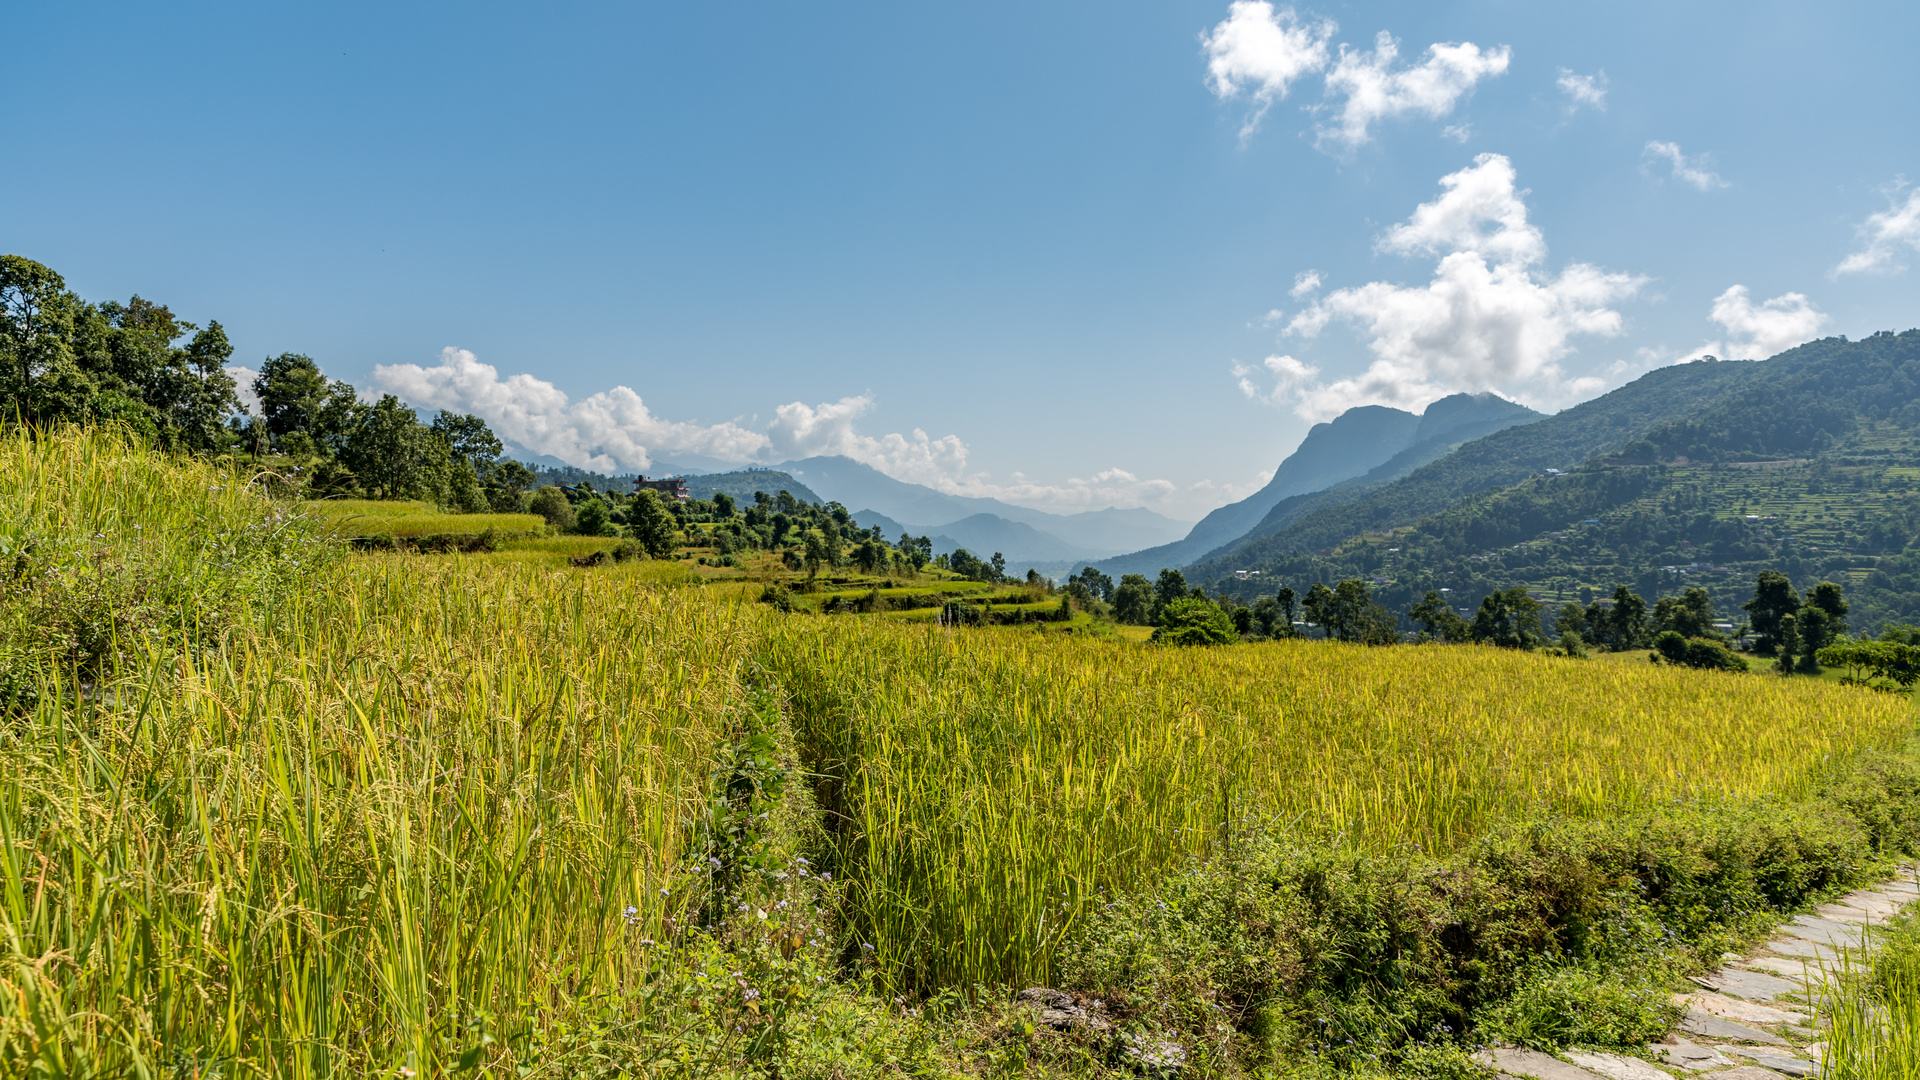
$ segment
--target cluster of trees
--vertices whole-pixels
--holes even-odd
[[[134,296],[127,302],[90,303],[68,289],[61,274],[19,255],[0,255],[0,391],[15,418],[34,424],[119,422],[176,451],[221,451],[244,441],[228,424],[240,410],[235,381],[225,369],[233,349],[217,320],[202,327],[179,318],[165,306]]]

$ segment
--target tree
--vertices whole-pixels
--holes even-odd
[[[1448,603],[1439,592],[1430,590],[1425,595],[1422,601],[1408,610],[1408,617],[1422,627],[1421,640],[1438,640],[1450,643],[1461,643],[1471,639],[1471,627]]]
[[[1077,599],[1084,593],[1085,598],[1096,599],[1105,602],[1111,602],[1115,588],[1115,583],[1111,577],[1091,567],[1083,567],[1077,574],[1068,576],[1067,583],[1070,591],[1078,587]]]
[[[1588,608],[1585,618],[1593,642],[1611,651],[1619,652],[1641,647],[1646,639],[1646,606],[1644,600],[1625,586],[1616,586],[1609,608],[1597,600]]]
[[[1761,656],[1771,656],[1779,652],[1784,641],[1781,620],[1796,613],[1802,606],[1801,599],[1785,574],[1775,570],[1765,570],[1758,573],[1753,597],[1741,606],[1749,615],[1756,639],[1754,651]]]
[[[322,415],[329,400],[329,382],[310,358],[300,354],[285,353],[265,360],[252,385],[259,402],[268,432],[276,447],[293,433],[306,433],[311,439],[321,426]]]
[[[672,556],[680,540],[680,534],[674,517],[663,503],[658,493],[648,488],[635,493],[626,510],[628,534],[654,559],[665,559]]]
[[[1719,637],[1713,628],[1714,612],[1712,600],[1706,589],[1698,587],[1689,587],[1681,597],[1663,597],[1656,603],[1652,617],[1653,627],[1656,632],[1672,631],[1679,634],[1683,639]]]
[[[803,561],[810,578],[816,576],[823,567],[830,568],[836,559],[828,541],[823,534],[817,531],[809,531],[805,539],[803,553]]]
[[[859,546],[854,555],[855,564],[865,573],[873,573],[885,563],[887,554],[885,546],[869,539]]]
[[[1823,611],[1828,616],[1829,632],[1833,637],[1844,635],[1847,629],[1845,618],[1851,608],[1842,595],[1842,586],[1827,580],[1816,585],[1807,596],[1807,606]]]
[[[1278,596],[1259,598],[1250,609],[1251,630],[1264,637],[1276,639],[1297,636],[1297,631],[1293,625],[1293,619],[1295,604],[1292,589],[1283,588]]]
[[[1117,622],[1133,625],[1146,625],[1150,623],[1153,605],[1153,587],[1142,574],[1124,574],[1115,590],[1111,601],[1113,617]]]
[[[1506,590],[1493,592],[1483,599],[1471,626],[1471,636],[1474,641],[1506,648],[1532,648],[1540,642],[1540,603],[1529,594],[1525,586],[1515,586]]]
[[[1189,587],[1181,571],[1171,568],[1162,568],[1155,583],[1150,621],[1157,623],[1160,613],[1174,600],[1188,597],[1190,593]]]
[[[995,551],[990,560],[991,574],[991,581],[998,582],[1006,580],[1006,571],[1007,562],[1003,554]]]
[[[1389,644],[1399,640],[1397,619],[1390,611],[1373,600],[1366,584],[1358,579],[1344,579],[1331,589],[1318,583],[1309,591],[1305,605],[1308,620],[1324,626],[1330,636],[1340,641],[1370,644]]]
[[[416,414],[392,394],[384,394],[376,404],[358,410],[340,456],[374,497],[382,499],[439,498],[449,460],[444,443],[417,421]]]
[[[1171,645],[1206,645],[1229,644],[1237,641],[1238,637],[1230,616],[1212,601],[1188,596],[1172,600],[1162,609],[1152,640]]]
[[[1858,683],[1869,683],[1876,678],[1888,679],[1903,689],[1911,687],[1920,679],[1920,644],[1906,639],[1907,635],[1889,639],[1884,632],[1881,641],[1842,641],[1820,650],[1817,659],[1822,666],[1849,668],[1849,680]]]
[[[471,465],[477,472],[495,461],[504,450],[503,444],[481,417],[469,414],[455,414],[442,412],[433,420],[432,431],[444,440],[453,458]]]
[[[729,520],[735,516],[735,502],[730,496],[723,492],[716,492],[711,499],[715,515],[723,521]]]
[[[535,492],[529,503],[529,511],[544,518],[554,531],[570,531],[575,523],[575,513],[564,492],[556,486],[547,485]]]
[[[610,506],[600,497],[589,497],[577,508],[575,522],[572,531],[579,535],[599,537],[612,536],[616,534],[612,524]]]
[[[530,468],[521,462],[509,459],[494,462],[481,473],[482,487],[491,509],[499,513],[518,512],[521,507],[523,492],[534,484],[537,478]]]
[[[46,266],[17,255],[0,255],[0,377],[7,397],[24,419],[46,421],[54,419],[42,380],[68,369],[77,377],[71,344],[80,302],[66,289],[63,277]]]

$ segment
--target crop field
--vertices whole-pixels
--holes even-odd
[[[305,510],[327,523],[337,535],[349,537],[387,536],[410,539],[424,536],[448,534],[469,535],[491,530],[506,536],[538,536],[546,530],[546,520],[535,514],[447,514],[424,502],[352,500],[328,500],[303,504]]]
[[[0,492],[17,514],[3,526],[22,593],[50,605],[84,586],[149,605],[151,581],[178,578],[193,619],[112,620],[55,642],[24,617],[6,624],[7,697],[0,775],[0,1059],[75,1075],[449,1073],[476,1031],[527,1031],[530,1016],[588,1001],[678,1025],[660,948],[691,918],[690,855],[723,764],[767,696],[780,705],[822,819],[817,858],[837,877],[838,939],[808,943],[835,955],[872,945],[872,969],[897,992],[1047,979],[1066,933],[1094,903],[1157,881],[1244,831],[1272,828],[1353,850],[1452,849],[1502,818],[1543,810],[1593,816],[1664,801],[1804,793],[1823,762],[1862,747],[1893,744],[1913,728],[1908,700],[1814,680],[1776,680],[1459,647],[1370,649],[1304,641],[1190,650],[1009,628],[955,630],[882,618],[776,612],[749,582],[704,584],[677,561],[564,567],[573,538],[482,555],[343,557],[317,524],[212,467],[130,453],[100,435],[0,444]]]
[[[842,834],[859,925],[905,982],[923,986],[1046,977],[1061,937],[1086,903],[1151,879],[1258,821],[1364,848],[1455,846],[1498,817],[1547,808],[1589,816],[1663,800],[1798,792],[1828,754],[1899,740],[1914,724],[1908,701],[1814,682],[1705,674],[1642,663],[1598,664],[1479,648],[1369,650],[1308,641],[1186,651],[1005,629],[954,631],[843,618],[781,622],[764,648],[792,695],[798,732],[830,784],[822,803],[851,823]]]

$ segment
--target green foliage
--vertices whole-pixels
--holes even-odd
[[[1340,641],[1379,645],[1395,643],[1400,639],[1396,617],[1382,605],[1374,601],[1365,583],[1356,578],[1340,581],[1333,589],[1317,582],[1308,592],[1303,607],[1306,619],[1325,628],[1328,635]]]
[[[1367,853],[1319,844],[1280,823],[1239,836],[1233,844],[1138,892],[1115,897],[1085,918],[1063,952],[1063,984],[1125,1006],[1221,1058],[1253,1065],[1317,1058],[1342,1069],[1373,1069],[1430,1054],[1438,1046],[1508,1041],[1552,1051],[1574,1044],[1631,1049],[1670,1031],[1678,1012],[1668,996],[1669,981],[1816,898],[1864,881],[1920,842],[1920,779],[1911,746],[1899,756],[1864,755],[1835,768],[1812,799],[1796,804],[1770,800],[1686,803],[1589,822],[1544,818],[1497,828],[1456,855],[1435,859],[1413,852]]]
[[[1903,690],[1912,687],[1920,678],[1920,645],[1896,640],[1857,640],[1841,642],[1824,647],[1817,654],[1817,661],[1822,667],[1848,668],[1848,680],[1869,685],[1874,679],[1885,679]]]
[[[611,511],[606,502],[600,499],[594,498],[583,501],[576,511],[574,523],[571,531],[579,535],[590,536],[613,536],[615,532],[611,519]]]
[[[544,518],[549,526],[557,531],[571,531],[576,517],[573,507],[562,490],[553,486],[546,486],[535,492],[528,504],[529,511]]]
[[[1528,594],[1526,587],[1517,586],[1510,589],[1493,593],[1483,600],[1470,628],[1471,639],[1477,642],[1508,648],[1532,648],[1541,641],[1539,612],[1542,606]]]
[[[1239,635],[1230,616],[1213,602],[1202,598],[1182,597],[1171,601],[1161,609],[1152,640],[1172,645],[1223,645],[1238,642]]]
[[[1711,670],[1744,671],[1748,668],[1747,661],[1727,647],[1725,643],[1713,638],[1689,638],[1674,630],[1665,630],[1656,637],[1650,659],[1680,666]]]
[[[1408,617],[1421,626],[1421,640],[1437,640],[1452,643],[1462,643],[1472,639],[1471,625],[1450,607],[1439,591],[1429,590],[1420,603],[1409,610]]]
[[[630,501],[627,512],[627,532],[652,558],[663,559],[671,557],[681,538],[677,523],[656,492],[643,489]]]
[[[1142,574],[1124,574],[1112,597],[1112,615],[1116,622],[1131,625],[1149,625],[1152,616],[1154,603],[1153,587]]]

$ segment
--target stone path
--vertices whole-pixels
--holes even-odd
[[[1721,969],[1693,980],[1700,988],[1675,998],[1687,1011],[1676,1032],[1637,1056],[1570,1049],[1558,1057],[1530,1050],[1497,1048],[1480,1052],[1475,1059],[1498,1071],[1503,1080],[1673,1080],[1674,1076],[1715,1080],[1767,1080],[1818,1076],[1824,1047],[1815,1029],[1812,1002],[1822,967],[1835,968],[1846,958],[1860,964],[1877,944],[1874,928],[1920,898],[1915,866],[1908,866],[1882,886],[1853,893],[1780,927],[1775,936],[1746,957],[1728,954]]]

